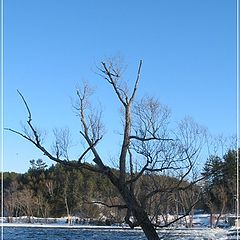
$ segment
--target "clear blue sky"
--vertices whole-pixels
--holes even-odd
[[[129,1],[91,0],[86,1],[72,0],[6,0],[4,4],[4,127],[10,127],[17,130],[21,130],[21,123],[27,119],[27,113],[21,100],[16,91],[18,88],[25,97],[32,111],[34,124],[47,132],[45,143],[49,144],[52,140],[52,128],[69,126],[73,138],[72,143],[74,151],[74,158],[81,149],[76,147],[81,141],[79,134],[80,126],[71,106],[71,97],[75,97],[75,87],[83,80],[87,81],[96,88],[95,102],[102,102],[105,123],[107,134],[103,144],[98,147],[104,156],[114,157],[116,153],[113,146],[118,144],[117,133],[119,120],[117,103],[109,85],[94,73],[95,65],[107,56],[118,55],[123,56],[128,67],[126,79],[135,78],[139,60],[143,58],[142,79],[139,88],[139,95],[152,95],[158,97],[160,101],[171,108],[173,120],[178,120],[189,114],[199,123],[207,127],[211,133],[216,134],[232,135],[236,133],[236,0],[133,0]],[[46,159],[39,151],[23,139],[9,132],[4,132],[4,171],[25,172],[29,167],[29,160],[40,158]]]

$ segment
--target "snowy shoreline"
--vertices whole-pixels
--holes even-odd
[[[141,228],[137,227],[134,229],[129,228],[131,227],[125,226],[106,226],[88,225],[73,225],[61,224],[57,224],[51,223],[53,224],[37,223],[3,223],[2,226],[5,227],[20,227],[39,228],[63,228],[78,229],[89,230],[87,229],[94,230],[132,230],[137,231],[135,230],[142,231]]]

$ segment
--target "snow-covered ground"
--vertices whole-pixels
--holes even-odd
[[[42,223],[3,223],[3,227],[20,227],[35,228],[33,227],[42,228],[61,228],[80,229],[94,229],[98,230],[102,229],[117,230],[131,230],[130,227],[123,225],[125,226],[110,226],[102,225],[104,226],[88,225],[76,225],[78,224],[72,225],[57,223],[46,224]],[[136,226],[135,230],[141,230],[141,228],[137,227]]]
[[[57,218],[44,218],[30,217],[30,219],[31,223],[35,223],[54,224],[59,224],[66,225],[67,223],[68,218],[67,217]],[[191,220],[193,224],[194,227],[209,227],[210,223],[210,218],[209,214],[195,214]],[[7,222],[18,223],[25,223],[29,222],[29,217],[25,216],[21,216],[23,217],[13,217],[9,219],[5,217],[0,218],[0,222],[7,223]],[[77,225],[80,223],[86,225],[91,224],[91,219],[80,219],[77,217],[71,217],[72,225]],[[188,216],[184,218],[182,218],[179,223],[178,221],[178,226],[185,226],[186,222],[190,222],[190,217]],[[219,224],[223,226],[224,224],[226,225],[227,220],[227,216],[222,216],[219,222]],[[176,216],[170,215],[168,215],[167,218],[170,221],[174,220]],[[162,222],[163,220],[159,218]],[[213,220],[213,224],[214,222],[216,220]]]

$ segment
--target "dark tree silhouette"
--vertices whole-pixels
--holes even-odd
[[[41,135],[34,126],[32,122],[32,115],[29,107],[23,95],[19,92],[22,99],[28,112],[27,126],[23,131],[19,131],[9,128],[7,129],[19,135],[29,141],[50,159],[65,166],[71,167],[77,169],[85,169],[105,175],[116,188],[124,203],[113,207],[126,208],[126,214],[125,221],[132,228],[137,226],[141,226],[147,238],[153,240],[159,238],[155,228],[163,226],[158,224],[150,214],[146,206],[155,199],[161,199],[161,195],[183,191],[191,187],[199,181],[194,171],[194,167],[200,151],[204,137],[204,130],[190,118],[184,119],[174,130],[169,128],[170,115],[170,111],[157,100],[152,97],[146,97],[137,101],[136,96],[140,79],[142,64],[140,60],[136,77],[132,90],[129,87],[122,79],[122,69],[112,61],[108,62],[102,62],[98,68],[98,72],[111,87],[122,107],[122,121],[123,125],[122,138],[122,143],[120,149],[120,153],[117,159],[118,171],[113,171],[106,163],[99,153],[97,146],[104,134],[104,129],[101,117],[101,112],[91,110],[90,99],[92,92],[89,86],[85,84],[82,89],[77,90],[77,103],[74,107],[77,112],[80,119],[82,130],[80,132],[87,145],[78,159],[71,160],[68,156],[68,133],[63,131],[56,133],[56,140],[53,147],[54,153],[47,149],[42,142]],[[171,181],[167,184],[156,183],[156,176],[172,176],[176,181]],[[92,154],[92,164],[83,161],[87,154]],[[147,176],[152,183],[143,188],[144,179]],[[188,214],[196,202],[195,199],[184,212]],[[157,204],[161,205],[161,201]]]

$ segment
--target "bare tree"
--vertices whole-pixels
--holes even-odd
[[[104,128],[101,119],[101,112],[92,109],[90,102],[92,92],[89,86],[85,84],[82,89],[77,90],[77,104],[75,104],[75,109],[78,113],[82,129],[80,132],[87,145],[78,159],[70,160],[68,153],[68,135],[66,131],[58,132],[55,131],[56,140],[53,146],[53,154],[43,145],[41,136],[32,123],[32,115],[24,96],[19,92],[22,99],[28,112],[27,126],[22,133],[13,129],[8,129],[29,141],[34,145],[45,155],[50,159],[58,163],[78,169],[86,169],[91,171],[98,172],[106,176],[118,191],[124,204],[115,207],[126,209],[125,220],[132,229],[137,226],[141,226],[147,238],[152,240],[159,239],[156,229],[159,225],[154,221],[155,217],[151,217],[147,207],[153,199],[162,199],[156,197],[168,192],[183,191],[196,183],[199,179],[194,178],[193,171],[202,143],[201,141],[204,137],[204,130],[190,119],[186,119],[180,123],[177,129],[170,130],[169,126],[170,116],[170,111],[157,100],[151,97],[141,99],[136,102],[136,96],[141,74],[142,60],[139,64],[135,81],[131,90],[129,86],[122,78],[122,69],[112,61],[108,62],[102,62],[98,68],[99,73],[103,78],[111,87],[121,105],[122,111],[122,121],[123,125],[122,142],[118,159],[118,171],[113,171],[110,166],[106,165],[104,159],[100,156],[97,145],[102,138],[104,133]],[[167,184],[162,184],[156,180],[159,175],[174,178],[176,181],[171,181]],[[148,175],[148,181],[153,181],[143,190],[143,186],[139,187]],[[84,160],[87,155],[92,157],[92,165]]]
[[[3,205],[4,203],[4,209],[6,209],[8,217],[8,222],[12,222],[13,220],[13,216],[17,216],[18,210],[19,210],[18,201],[17,191],[18,189],[18,182],[15,180],[10,184],[9,189],[8,189],[4,191],[4,200]],[[3,192],[3,189],[2,190]]]
[[[21,190],[17,193],[17,203],[18,207],[23,214],[28,217],[28,221],[30,224],[34,215],[34,210],[36,209],[37,205],[37,200],[32,190],[27,188],[25,188]]]

